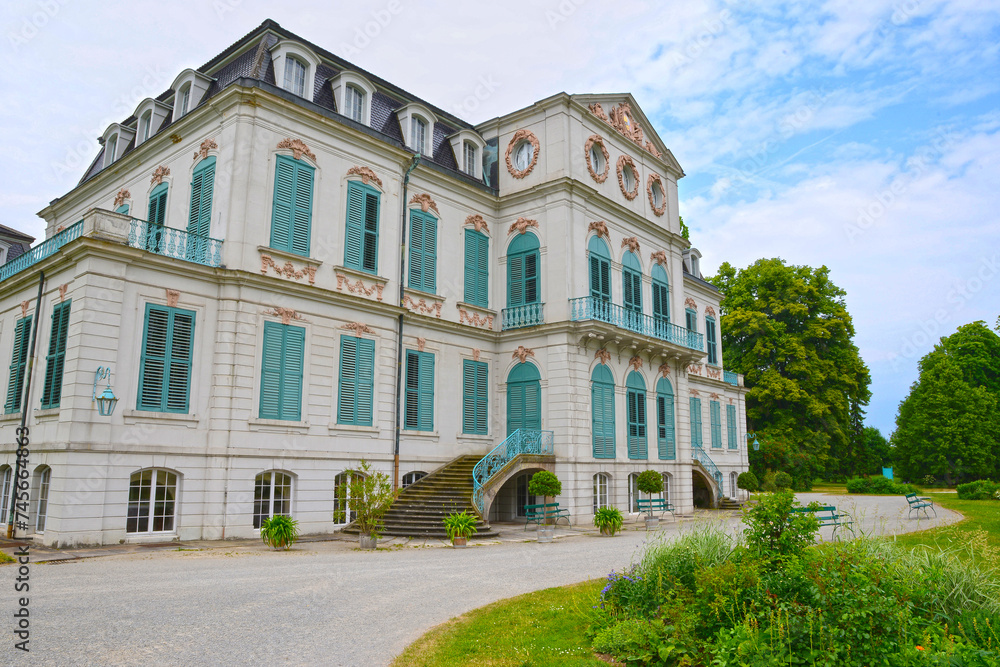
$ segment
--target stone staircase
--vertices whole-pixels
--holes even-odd
[[[453,512],[465,511],[475,516],[479,516],[472,504],[473,480],[473,468],[483,456],[469,455],[456,458],[433,472],[402,490],[386,515],[383,535],[388,536],[447,539],[447,533],[442,522],[443,518]],[[476,537],[493,537],[497,535],[488,524],[480,519],[477,523]],[[357,534],[357,529],[351,523],[341,531],[348,534]]]
[[[720,501],[719,505],[719,509],[724,510],[740,510],[744,504],[740,501],[727,497],[723,497]]]

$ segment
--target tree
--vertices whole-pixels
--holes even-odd
[[[942,338],[932,351],[921,360],[922,368],[932,368],[944,358],[949,358],[955,361],[961,371],[963,380],[972,387],[982,387],[995,396],[1000,397],[1000,337],[989,329],[984,321],[977,321],[960,326],[952,335]]]
[[[786,265],[782,259],[761,259],[745,269],[738,270],[725,262],[715,277],[708,279],[723,293],[721,327],[725,367],[743,374],[749,390],[746,398],[748,430],[756,432],[763,443],[781,443],[796,490],[804,488],[815,476],[851,474],[857,457],[855,453],[862,440],[862,418],[870,397],[870,374],[852,340],[855,331],[844,301],[845,292],[830,281],[828,268]]]
[[[876,427],[863,427],[863,447],[855,473],[860,474],[876,475],[881,474],[883,467],[891,467],[893,463],[893,451],[888,441]]]

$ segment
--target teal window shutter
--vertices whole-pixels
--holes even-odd
[[[406,358],[405,413],[405,428],[410,430],[433,431],[434,377],[434,356],[430,353],[408,350]]]
[[[370,273],[377,273],[378,222],[380,197],[377,190],[358,181],[350,181],[348,185],[345,251],[345,266]]]
[[[340,371],[338,401],[338,423],[366,426],[372,426],[373,420],[374,341],[342,335],[341,340]]]
[[[696,311],[690,309],[686,309],[685,313],[686,321],[686,328],[690,331],[697,332],[697,315]]]
[[[628,455],[630,459],[648,459],[647,440],[646,397],[645,384],[642,378],[637,372],[633,371],[629,375],[626,385],[628,432]]]
[[[123,204],[116,208],[115,213],[126,215],[128,215],[130,210],[128,204]]]
[[[314,174],[314,168],[302,161],[278,154],[276,163],[270,247],[305,256],[309,256],[310,244],[311,220]]]
[[[160,183],[150,194],[147,221],[151,224],[156,224],[161,225],[165,224],[165,214],[167,203],[168,187],[168,183]]]
[[[53,310],[48,354],[46,358],[46,367],[41,402],[42,409],[59,407],[61,399],[64,365],[71,300],[56,305]]]
[[[260,406],[260,418],[296,421],[300,421],[304,358],[305,328],[271,322],[264,322]]]
[[[710,317],[706,317],[706,321],[705,336],[707,345],[708,363],[712,365],[718,365],[718,360],[716,336],[716,329],[715,320]]]
[[[666,378],[662,378],[658,381],[657,390],[657,437],[658,455],[661,460],[676,460],[676,454],[674,416],[674,398],[672,387]]]
[[[32,325],[32,316],[27,316],[17,321],[14,336],[14,344],[10,369],[10,375],[5,410],[7,414],[18,413],[21,409],[22,393]]]
[[[727,421],[728,449],[733,450],[739,449],[738,448],[737,440],[738,438],[736,410],[736,405],[727,405]]]
[[[413,210],[410,217],[409,272],[409,288],[431,293],[436,293],[436,259],[437,219],[431,214]]]
[[[206,237],[210,235],[210,229],[216,161],[216,157],[212,156],[202,160],[194,170],[192,181],[191,203],[187,231],[188,233]]]
[[[488,401],[488,365],[484,362],[479,362],[466,359],[463,363],[463,433],[487,435],[488,431],[488,419],[487,415]]]
[[[592,374],[592,426],[593,456],[597,459],[614,459],[616,455],[615,428],[615,412],[614,408],[615,390],[613,377],[606,364],[596,366]]]
[[[525,362],[517,365],[510,372],[507,379],[507,436],[518,429],[533,430],[541,430],[541,403],[540,376],[536,367],[532,363]]]
[[[488,237],[482,233],[468,228],[465,232],[465,276],[464,299],[467,303],[484,308],[488,307],[489,252]]]
[[[147,304],[146,309],[142,353],[140,365],[139,392],[137,406],[138,410],[180,413],[187,413],[189,409],[189,395],[193,350],[195,315],[192,311]]]
[[[611,302],[610,254],[604,241],[595,235],[588,244],[588,250],[590,270],[590,293],[591,297],[607,302]]]
[[[539,246],[537,238],[532,234],[526,233],[518,236],[510,245],[508,251],[508,307],[513,307],[538,303],[539,289],[538,280],[539,258]]]
[[[628,310],[637,313],[642,313],[642,279],[641,266],[637,257],[630,250],[624,254],[622,261],[623,269],[623,305]]]
[[[655,320],[659,323],[667,323],[670,321],[669,310],[669,283],[667,279],[666,272],[658,263],[652,270],[652,283],[653,315]]]
[[[721,425],[721,409],[719,401],[710,401],[710,411],[712,448],[722,448]]]
[[[702,448],[702,427],[701,402],[699,398],[690,397],[690,411],[691,441],[693,447]]]

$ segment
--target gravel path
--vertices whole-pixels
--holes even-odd
[[[666,521],[656,534],[632,528],[614,539],[559,529],[564,536],[551,544],[511,540],[532,537],[510,529],[507,540],[463,549],[405,546],[363,553],[346,541],[314,542],[286,553],[270,552],[258,546],[224,546],[198,551],[167,551],[129,554],[55,563],[35,563],[30,571],[31,654],[15,651],[9,638],[0,651],[4,664],[61,665],[384,665],[430,627],[484,604],[535,590],[603,576],[632,562],[648,539],[668,539],[696,521]],[[899,498],[851,498],[801,494],[801,501],[820,500],[855,512],[869,528],[887,534],[959,521],[960,515],[939,508],[937,521],[907,520]],[[7,580],[2,612],[8,620],[15,609],[14,566],[0,568]],[[732,513],[724,521],[735,531],[738,518]]]

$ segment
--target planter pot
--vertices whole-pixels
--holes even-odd
[[[376,549],[377,545],[378,538],[370,535],[361,534],[359,537],[359,545],[361,549],[372,550]]]
[[[646,530],[649,531],[656,530],[658,526],[659,521],[658,517],[647,516],[645,519]]]
[[[458,548],[465,548],[467,545],[467,537],[455,537],[452,541],[453,547]]]
[[[615,533],[613,531],[610,527],[601,527],[600,530],[600,534],[604,536],[613,537]]]
[[[539,526],[537,533],[537,539],[539,543],[548,543],[552,542],[554,534],[554,527],[550,526]]]

